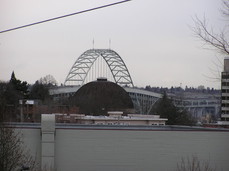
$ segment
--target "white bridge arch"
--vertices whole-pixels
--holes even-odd
[[[134,87],[133,81],[127,68],[124,62],[117,52],[113,50],[109,49],[89,49],[82,54],[78,58],[74,63],[69,72],[65,80],[63,87],[54,88],[49,91],[53,98],[57,100],[61,98],[65,98],[71,96],[82,86],[86,83],[97,79],[99,77],[107,77],[103,75],[97,75],[97,67],[104,67],[99,63],[104,62],[104,66],[110,71],[112,78],[114,82],[122,87],[127,91],[131,98],[133,102],[136,112],[139,112],[143,114],[148,114],[156,101],[161,98],[161,94],[151,92]],[[93,77],[93,79],[89,79],[90,81],[87,80],[90,75],[90,71],[95,72],[96,77]],[[96,65],[97,61],[100,65]]]
[[[75,61],[75,62],[71,68],[65,80],[64,84],[67,85],[82,85],[84,84],[89,72],[96,61],[99,57],[102,57],[106,63],[110,70],[112,74],[112,76],[114,80],[118,85],[123,86],[134,87],[132,79],[126,66],[124,62],[120,56],[114,50],[108,49],[90,49],[86,51]]]
[[[91,49],[84,52],[75,62],[71,68],[66,78],[65,82],[65,86],[55,87],[50,89],[49,92],[53,99],[58,100],[72,96],[85,82],[90,70],[93,71],[93,65],[95,65],[97,61],[100,63],[99,58],[104,62],[105,60],[105,65],[110,71],[113,78],[116,83],[123,87],[130,96],[134,104],[136,111],[137,111],[143,114],[149,114],[153,106],[158,99],[162,98],[162,94],[149,91],[140,88],[134,87],[134,85],[128,70],[124,62],[120,56],[114,51],[110,49]],[[213,96],[207,97],[200,94],[198,98],[194,93],[192,98],[189,94],[187,97],[183,96],[181,97],[184,98],[181,103],[180,97],[172,96],[175,100],[176,105],[179,107],[185,108],[192,113],[194,117],[201,117],[207,114],[212,113],[216,116],[219,112],[220,96],[212,99]],[[69,83],[73,82],[73,84]]]

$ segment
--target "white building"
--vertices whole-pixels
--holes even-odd
[[[123,112],[114,111],[112,112],[108,112],[108,116],[95,116],[80,114],[68,114],[70,115],[64,114],[55,114],[56,116],[56,120],[57,122],[68,123],[84,124],[103,125],[149,125],[147,126],[154,125],[165,125],[165,122],[169,119],[164,118],[160,118],[160,116],[158,115],[152,115],[132,114],[128,114],[125,116],[124,117]]]

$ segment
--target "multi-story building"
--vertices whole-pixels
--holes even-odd
[[[182,109],[184,109],[188,111],[192,116],[194,118],[199,122],[204,123],[208,123],[216,121],[219,117],[220,113],[220,94],[216,93],[215,94],[207,93],[199,93],[189,92],[185,92],[180,95],[178,94],[172,97],[174,101],[176,106]]]
[[[221,107],[221,121],[229,121],[229,58],[225,58],[224,61],[224,70],[221,75],[221,90],[222,94]]]

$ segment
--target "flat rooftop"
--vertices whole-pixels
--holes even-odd
[[[123,125],[87,125],[81,124],[63,123],[56,123],[55,126],[56,129],[64,129],[83,130],[119,130],[138,131],[205,131],[209,132],[210,131],[229,132],[229,129],[227,128],[210,128],[195,126],[179,126],[173,125],[157,126],[151,125],[153,126],[147,126]],[[41,129],[41,123],[27,123],[13,122],[11,123],[6,123],[6,126],[18,129]]]

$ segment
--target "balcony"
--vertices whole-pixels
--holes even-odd
[[[229,118],[229,114],[221,114],[221,118]]]
[[[229,86],[222,86],[222,90],[228,90],[229,88]]]
[[[229,82],[229,79],[221,79],[221,82]]]
[[[229,93],[222,93],[222,96],[229,96]]]
[[[229,100],[222,100],[222,103],[225,104],[229,104]]]
[[[221,110],[224,111],[229,111],[229,107],[221,107]]]

